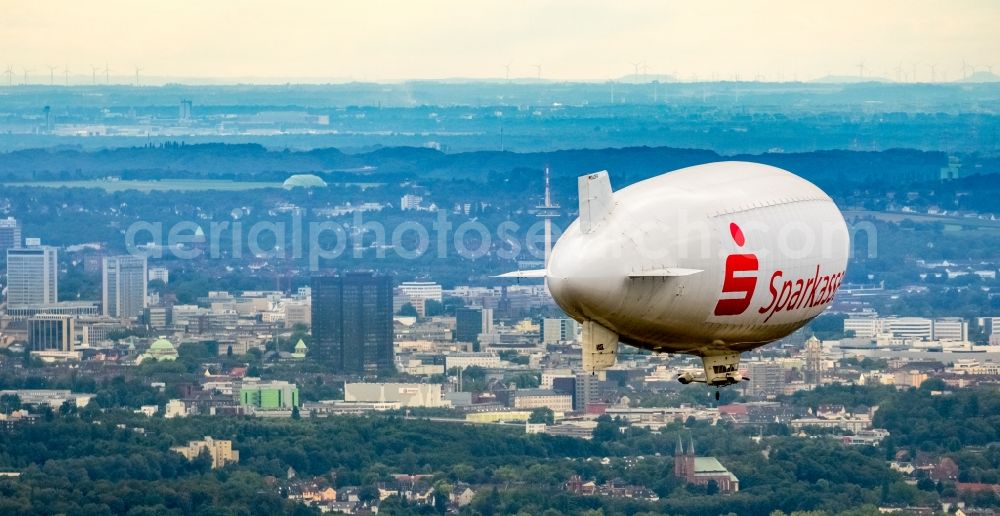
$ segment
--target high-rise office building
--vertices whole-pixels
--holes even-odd
[[[600,401],[600,382],[598,376],[592,373],[578,373],[575,378],[574,401],[574,411],[582,411],[586,410],[587,405]]]
[[[456,330],[454,334],[454,340],[462,342],[478,343],[479,335],[493,332],[493,310],[488,308],[476,307],[466,307],[456,310]]]
[[[147,261],[145,257],[127,256],[104,257],[102,269],[103,285],[102,305],[103,315],[123,319],[141,316],[147,305]]]
[[[805,383],[815,385],[821,383],[823,373],[822,344],[820,340],[813,336],[805,342]]]
[[[12,216],[5,219],[0,219],[0,252],[4,252],[8,249],[21,247],[21,226]]]
[[[368,272],[356,272],[335,276],[317,276],[312,279],[311,286],[312,293],[311,312],[313,343],[310,348],[315,359],[330,365],[335,372],[362,374],[394,368],[392,316],[392,305],[393,295],[391,278]]]
[[[62,315],[38,315],[27,319],[28,347],[30,351],[73,351],[75,347],[75,321],[73,317]]]
[[[8,291],[7,303],[9,308],[53,304],[57,302],[58,282],[58,264],[56,247],[42,246],[39,239],[27,239],[25,247],[7,249],[7,269]]]
[[[747,368],[750,379],[749,383],[748,394],[755,397],[763,397],[779,395],[783,393],[785,382],[785,374],[782,365],[776,362],[759,362],[753,361],[748,363]]]

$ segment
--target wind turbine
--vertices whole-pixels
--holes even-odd
[[[633,73],[632,82],[635,83],[639,82],[639,70],[640,66],[644,63],[640,62],[631,62],[633,63],[629,63],[633,66],[634,71]]]
[[[106,77],[106,84],[110,84],[110,69],[108,64],[107,61],[104,69]]]
[[[47,67],[49,68],[50,72],[50,86],[54,86],[54,72],[57,67],[49,65]]]
[[[536,64],[531,66],[536,69],[536,76],[538,80],[541,80],[542,74],[542,65],[540,64]]]
[[[68,65],[65,65],[63,70],[64,76],[65,86],[69,86],[69,75],[70,69],[69,71]]]
[[[92,71],[92,82],[95,87],[96,85],[96,72],[101,68],[91,65]]]
[[[136,87],[139,87],[140,83],[139,76],[140,73],[143,69],[141,67],[137,66],[135,68],[135,83]]]
[[[510,77],[510,70],[511,62],[509,61],[504,65],[505,71],[505,78],[509,83]]]
[[[26,85],[28,84],[29,76],[29,74],[32,70],[26,68],[22,68],[23,72],[23,84]]]
[[[2,73],[7,76],[8,80],[8,87],[12,87],[12,79],[14,75],[14,72],[12,67],[11,66],[7,66],[6,70]]]
[[[929,68],[931,73],[931,77],[930,82],[936,82],[936,64],[932,63],[927,65]]]
[[[865,65],[863,61],[856,65],[859,71],[859,77],[863,79],[864,75]]]

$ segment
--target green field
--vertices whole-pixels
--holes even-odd
[[[159,191],[202,191],[209,190],[232,191],[239,191],[255,189],[281,188],[283,183],[275,182],[243,182],[224,180],[134,180],[122,181],[100,180],[78,180],[72,181],[4,182],[4,187],[18,187],[71,188],[99,188],[109,192],[116,192],[130,190],[135,190],[144,192]]]

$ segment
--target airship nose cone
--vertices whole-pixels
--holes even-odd
[[[616,270],[620,260],[615,260],[609,252],[609,248],[599,236],[567,232],[552,250],[547,267],[547,286],[554,300],[568,314],[577,319],[587,319],[600,308],[613,304],[613,299],[616,294],[615,286],[624,276]]]

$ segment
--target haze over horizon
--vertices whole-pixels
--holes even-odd
[[[992,71],[1000,45],[994,29],[1000,22],[1000,4],[984,0],[965,0],[944,4],[932,1],[867,3],[857,0],[819,6],[786,0],[730,3],[719,0],[687,5],[640,0],[608,8],[603,2],[553,0],[507,4],[485,4],[438,0],[424,3],[294,1],[281,6],[260,0],[199,3],[188,1],[159,4],[112,0],[82,4],[66,4],[49,0],[31,3],[0,0],[7,21],[0,37],[0,66],[11,71],[2,83],[88,83],[99,78],[128,82],[138,68],[145,84],[203,79],[225,82],[323,82],[466,78],[470,79],[537,78],[553,80],[611,80],[632,74],[676,76],[683,80],[808,80],[831,75],[882,78],[906,81],[953,81],[971,73]]]

